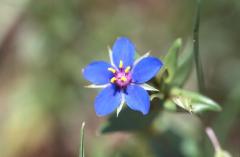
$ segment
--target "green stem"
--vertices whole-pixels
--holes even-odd
[[[199,54],[199,35],[200,17],[200,12],[201,0],[197,0],[197,5],[195,19],[194,27],[193,32],[193,46],[194,58],[196,67],[196,71],[198,84],[198,88],[200,93],[204,93],[205,91],[204,75],[203,72],[201,61]],[[202,121],[205,128],[205,131],[213,145],[215,149],[215,153],[216,152],[221,149],[221,147],[217,138],[212,128],[210,127],[206,127],[204,122]],[[199,116],[200,120],[203,120],[200,118]]]
[[[197,0],[197,5],[195,19],[194,27],[193,32],[193,47],[194,57],[195,61],[196,69],[198,84],[198,88],[201,93],[203,93],[205,89],[203,73],[202,66],[199,54],[199,34],[200,18],[200,10],[201,0]]]

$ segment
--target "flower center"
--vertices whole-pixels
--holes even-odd
[[[119,67],[119,69],[117,70],[113,68],[108,68],[108,71],[111,71],[114,75],[115,76],[111,78],[110,82],[117,85],[117,86],[121,88],[125,88],[127,86],[131,83],[132,79],[130,71],[131,67],[129,66],[125,68],[124,69],[122,60],[120,60]]]

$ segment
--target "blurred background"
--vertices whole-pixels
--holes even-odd
[[[95,115],[93,104],[97,90],[85,89],[84,85],[89,83],[82,78],[81,69],[93,60],[108,60],[107,46],[111,46],[118,36],[127,36],[135,43],[139,53],[143,54],[150,50],[155,55],[161,58],[166,54],[167,50],[176,38],[182,37],[184,45],[191,39],[195,6],[195,0],[68,0],[0,0],[0,157],[78,157],[79,140],[81,123],[86,120],[86,130],[85,145],[87,157],[152,157],[156,156],[187,157],[213,157],[213,148],[206,136],[199,120],[188,114],[177,114],[165,113],[159,126],[164,129],[172,130],[171,133],[165,133],[149,142],[137,137],[136,134],[118,132],[113,134],[99,135],[98,131],[99,127],[107,118],[100,118]],[[205,116],[205,122],[213,127],[223,148],[229,151],[235,157],[240,157],[240,63],[240,0],[205,0],[202,5],[200,36],[200,49],[207,89],[207,95],[222,105],[223,111],[219,113],[210,113]],[[185,88],[196,90],[196,78],[193,73]]]

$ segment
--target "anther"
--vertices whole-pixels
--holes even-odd
[[[114,83],[117,79],[114,77],[112,77],[110,81],[112,83]]]
[[[128,80],[127,79],[125,76],[123,76],[119,79],[124,82]]]
[[[109,69],[108,67],[108,71],[111,71],[112,73],[116,73],[116,70],[110,67]]]
[[[123,68],[123,61],[121,60],[120,59],[119,68]]]
[[[129,66],[125,69],[125,73],[128,73],[130,71],[131,67]]]

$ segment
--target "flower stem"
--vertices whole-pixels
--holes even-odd
[[[203,72],[202,67],[202,66],[199,54],[199,34],[200,18],[200,10],[201,0],[197,0],[197,6],[196,10],[195,21],[193,31],[193,46],[194,58],[196,67],[196,71],[198,84],[198,88],[201,93],[203,93],[205,89],[204,80]]]
[[[217,138],[212,128],[208,127],[205,129],[207,135],[208,135],[209,138],[212,143],[212,145],[213,145],[216,152],[218,152],[216,151],[221,149],[221,147]]]
[[[80,157],[84,157],[85,156],[84,153],[84,132],[85,122],[83,122],[81,127],[80,140],[80,147],[79,151],[80,149],[79,156]]]
[[[204,75],[202,67],[202,65],[199,53],[199,36],[200,18],[201,4],[201,0],[197,0],[195,18],[193,32],[193,48],[194,58],[195,62],[197,79],[198,85],[198,89],[200,93],[204,93],[205,91]],[[210,127],[206,127],[205,131],[209,138],[215,150],[216,151],[221,149],[221,147],[217,138],[212,128]],[[200,119],[201,121],[201,118]],[[203,123],[204,125],[204,122]]]

